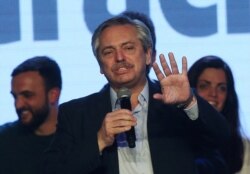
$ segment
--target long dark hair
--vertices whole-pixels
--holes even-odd
[[[227,150],[223,149],[227,152],[223,152],[225,158],[228,163],[231,172],[234,173],[238,171],[242,168],[243,160],[243,154],[244,149],[240,131],[239,106],[237,94],[235,88],[233,75],[231,70],[227,63],[217,56],[210,55],[201,58],[196,61],[190,68],[188,72],[188,76],[191,87],[196,88],[197,86],[197,82],[199,77],[206,68],[212,68],[221,69],[225,72],[226,76],[227,84],[227,96],[225,102],[224,107],[221,112],[225,117],[229,124],[230,129],[231,133],[230,141]]]

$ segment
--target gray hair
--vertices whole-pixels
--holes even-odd
[[[116,16],[105,21],[96,28],[92,37],[92,44],[91,42],[92,48],[93,54],[94,54],[98,61],[99,63],[99,58],[100,36],[101,34],[106,28],[117,25],[127,25],[127,24],[131,25],[135,27],[137,31],[137,36],[140,41],[141,41],[142,45],[143,48],[145,52],[150,48],[152,48],[152,39],[150,31],[146,25],[142,22],[136,19],[133,20],[127,17],[118,15],[120,16]]]

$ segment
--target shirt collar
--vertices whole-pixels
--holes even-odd
[[[148,103],[149,97],[149,90],[148,81],[147,81],[143,89],[138,97],[138,100],[141,104],[144,101]],[[115,91],[111,86],[110,88],[110,96],[112,108],[114,110],[117,100],[117,95]]]

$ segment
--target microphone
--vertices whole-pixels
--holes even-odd
[[[131,106],[130,98],[131,94],[130,90],[128,88],[122,87],[122,88],[118,90],[117,94],[118,100],[119,98],[121,108],[123,109],[127,109],[131,111],[132,107]],[[127,141],[129,148],[133,148],[135,147],[135,143],[136,139],[134,126],[132,126],[131,129],[125,132]]]

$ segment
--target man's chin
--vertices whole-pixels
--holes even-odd
[[[32,121],[30,120],[25,119],[21,118],[20,117],[19,121],[22,125],[27,126],[31,125],[32,123]]]
[[[23,128],[24,128],[30,131],[33,131],[37,129],[37,125],[33,124],[32,121],[30,121],[19,119],[19,121]]]

